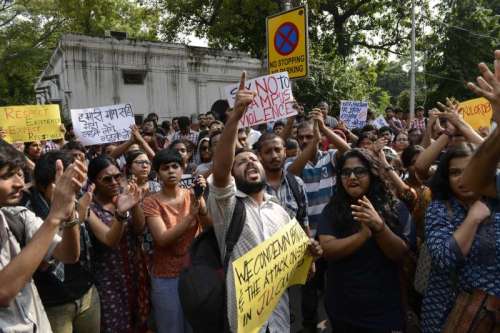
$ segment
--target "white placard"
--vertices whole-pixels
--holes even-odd
[[[246,88],[250,90],[256,91],[257,95],[254,97],[253,101],[249,106],[247,111],[240,121],[239,127],[250,127],[256,125],[270,122],[289,117],[297,114],[297,110],[293,108],[294,102],[290,83],[287,72],[282,72],[256,78],[245,82]],[[239,84],[233,84],[224,88],[225,94],[231,107],[234,106],[235,97],[238,90]]]
[[[130,136],[130,126],[135,124],[134,116],[131,104],[123,104],[82,109],[71,109],[71,117],[73,125],[73,129],[76,136],[84,146],[118,142],[128,140]]]
[[[366,123],[368,107],[368,102],[360,101],[348,101],[342,100],[340,108],[340,120],[344,122],[348,128],[352,129],[357,128],[362,128]]]

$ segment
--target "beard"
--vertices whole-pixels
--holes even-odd
[[[260,181],[253,182],[249,182],[244,179],[240,179],[239,177],[234,179],[236,180],[235,181],[237,189],[246,194],[249,195],[257,193],[264,189],[264,188],[266,184],[265,179],[261,179]]]

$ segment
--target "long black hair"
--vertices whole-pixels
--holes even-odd
[[[365,167],[369,170],[370,184],[366,196],[387,225],[394,231],[399,225],[398,214],[396,208],[396,200],[390,191],[387,185],[379,176],[379,165],[368,150],[355,148],[348,151],[341,157],[337,164],[338,176],[336,187],[336,193],[329,203],[325,208],[323,215],[332,219],[335,227],[336,233],[341,237],[348,237],[361,229],[360,223],[354,220],[352,214],[351,204],[358,204],[354,198],[350,197],[342,184],[340,177],[340,173],[348,159],[353,158],[358,158]]]
[[[449,180],[449,166],[452,159],[472,156],[475,150],[475,146],[469,143],[464,143],[449,149],[444,155],[442,155],[440,160],[436,171],[432,177],[429,182],[429,186],[431,190],[432,194],[432,200],[440,200],[445,201],[450,199],[453,194],[450,187]]]
[[[114,159],[106,155],[100,155],[90,161],[88,167],[88,171],[87,175],[90,182],[94,183],[97,178],[98,174],[103,170],[112,165],[117,167],[119,170],[119,167]]]

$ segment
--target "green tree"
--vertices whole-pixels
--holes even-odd
[[[1,0],[0,4],[0,105],[35,103],[35,95],[33,86],[38,76],[46,65],[61,35],[68,32],[85,34],[95,36],[103,36],[105,30],[118,30],[128,32],[131,37],[155,39],[157,35],[156,27],[159,21],[159,13],[149,6],[140,6],[135,1],[125,0]]]
[[[500,0],[464,0],[458,1],[446,0],[441,2],[437,8],[438,12],[437,19],[428,18],[428,25],[432,28],[431,33],[426,35],[419,47],[425,56],[425,70],[427,83],[430,88],[428,106],[434,105],[438,101],[442,101],[447,97],[453,96],[460,100],[465,100],[475,96],[465,87],[465,82],[475,79],[478,75],[477,64],[481,62],[491,62],[493,58],[493,50],[498,47],[500,40],[500,24],[499,20],[500,8]]]

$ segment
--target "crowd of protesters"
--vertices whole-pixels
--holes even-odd
[[[179,294],[179,275],[189,264],[189,247],[202,231],[213,227],[223,256],[232,215],[240,201],[246,212],[242,233],[228,259],[233,262],[295,218],[311,239],[309,251],[315,259],[307,283],[300,288],[298,301],[284,294],[260,332],[289,332],[300,317],[300,332],[316,332],[320,323],[319,307],[323,301],[332,332],[500,332],[500,128],[495,126],[500,123],[500,51],[495,52],[495,71],[480,63],[481,76],[468,88],[489,100],[493,108],[492,128],[476,131],[462,119],[458,102],[449,98],[430,110],[418,106],[415,119],[406,119],[403,111],[389,106],[385,111],[386,127],[374,127],[375,115],[370,112],[364,128],[350,128],[331,115],[326,101],[307,111],[299,102],[294,105],[299,114],[285,120],[241,129],[238,124],[255,94],[245,88],[243,73],[233,109],[224,100],[213,104],[216,110],[192,119],[182,116],[158,124],[159,117],[154,113],[132,128],[129,141],[85,148],[72,134],[71,127],[63,128],[65,139],[42,142],[8,143],[0,140],[0,332],[203,332],[186,317]],[[219,311],[226,311],[230,331],[237,332],[236,305],[233,277],[230,269],[226,278],[227,305]],[[290,309],[292,302],[300,302],[300,316]]]

